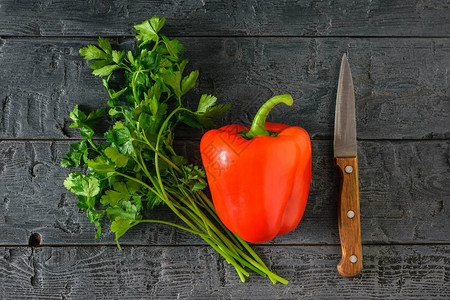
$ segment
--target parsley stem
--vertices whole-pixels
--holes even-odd
[[[224,253],[225,252],[232,257],[238,261],[244,266],[245,266],[251,269],[259,274],[263,276],[267,276],[266,275],[263,270],[260,269],[251,265],[250,263],[246,262],[243,258],[238,255],[234,253],[230,253],[227,249],[223,249]]]
[[[190,227],[191,227],[193,232],[196,232],[196,228],[190,221],[186,219],[186,217],[182,215],[169,199],[165,193],[164,189],[163,191],[164,193],[164,197],[161,195],[155,190],[145,183],[140,180],[127,175],[116,171],[113,172],[117,174],[117,175],[122,176],[129,179],[139,183],[150,190],[151,191],[167,204],[176,215],[181,219]]]
[[[156,40],[154,45],[152,49],[152,52],[156,50],[156,48],[158,45],[160,41],[159,36],[157,36],[157,40]]]
[[[232,264],[235,268],[242,282],[245,282],[245,278],[244,275],[248,277],[249,275],[249,273],[243,269],[240,265],[237,264],[233,258],[234,257],[230,257],[222,248],[217,245],[213,243],[208,239],[205,239],[205,241],[223,257],[225,258],[227,262]]]
[[[245,264],[235,251],[233,256],[229,256],[230,250],[232,254],[233,246],[230,247],[224,244],[219,237],[215,234],[210,235],[200,234],[199,236],[201,237],[226,259],[230,263],[235,267],[238,273],[242,273],[247,276],[249,276],[247,272],[243,270],[241,266],[236,263],[236,258],[242,265],[246,265]],[[193,221],[196,222],[202,229],[202,222],[195,213],[186,209],[186,213],[190,216]],[[256,269],[249,264],[246,264],[252,269]],[[241,277],[241,280],[245,281],[245,278]],[[261,273],[255,270],[256,272]]]
[[[173,162],[158,151],[149,141],[146,136],[145,132],[143,130],[142,134],[143,138],[144,138],[145,142],[150,148],[153,151],[158,154],[161,158],[175,169],[178,171],[180,171],[179,167],[174,164]]]
[[[195,214],[201,218],[205,226],[205,228],[209,236],[212,236],[212,233],[210,229],[210,224],[209,220],[207,220],[206,216],[202,213],[196,205],[194,201],[189,197],[184,189],[179,188],[182,193],[190,203],[191,207],[191,210],[193,210]]]
[[[157,191],[147,184],[138,179],[119,172],[118,171],[114,171],[114,173],[118,175],[134,181],[141,184],[142,185],[148,189],[156,195],[161,199],[164,200],[160,194]]]
[[[109,96],[108,104],[113,108],[112,117],[121,112],[121,126],[113,126],[109,129],[111,148],[119,148],[108,153],[102,145],[96,146],[89,134],[94,130],[87,125],[88,134],[80,126],[97,118],[105,112],[100,111],[88,116],[82,115],[77,106],[70,116],[82,131],[84,142],[82,157],[87,164],[92,156],[91,173],[70,175],[63,184],[77,194],[83,192],[91,196],[79,199],[82,207],[86,208],[86,215],[97,227],[97,237],[101,236],[101,225],[99,221],[105,215],[112,220],[111,231],[115,233],[117,245],[121,250],[118,239],[130,228],[141,223],[158,223],[168,225],[198,235],[230,264],[234,267],[241,281],[245,282],[249,269],[275,282],[288,283],[284,279],[272,273],[246,242],[229,230],[220,220],[212,201],[201,189],[207,186],[205,174],[198,166],[186,165],[173,148],[174,131],[179,123],[189,121],[183,117],[192,113],[196,119],[209,120],[208,115],[200,115],[213,107],[216,99],[201,97],[198,110],[194,112],[183,106],[183,94],[195,84],[196,78],[188,77],[186,82],[183,74],[187,61],[180,58],[182,46],[158,33],[165,21],[155,16],[144,24],[135,26],[139,42],[137,51],[128,53],[124,59],[124,52],[105,51],[107,58],[98,56],[97,47],[83,47],[79,53],[90,59],[102,59],[112,70],[103,69],[103,62],[98,65],[94,63],[94,74],[107,78],[102,80]],[[147,209],[158,203],[166,204],[180,220],[175,223],[162,220],[142,219],[143,206],[141,202],[147,202]],[[125,71],[125,88],[117,92],[109,88],[109,80],[117,66]],[[95,209],[96,204],[102,204],[101,196],[110,195],[108,191],[114,191],[119,200],[106,204],[109,208],[114,207],[117,211]],[[267,109],[254,119],[263,122],[268,113]],[[100,48],[111,47],[105,39],[99,39]],[[126,98],[127,102],[123,105],[119,105],[119,97]],[[151,39],[146,33],[149,24],[152,28]],[[143,113],[150,114],[154,115],[150,118],[140,118]],[[221,112],[223,108],[217,107],[216,111],[211,110],[211,116],[216,112]],[[126,212],[116,216],[120,208]],[[276,103],[272,101],[269,110]],[[152,97],[151,101],[145,101],[148,97]]]
[[[186,224],[190,226],[193,230],[196,229],[194,225],[190,222],[182,215],[179,212],[168,199],[166,193],[164,197],[154,189],[145,183],[138,179],[119,172],[118,171],[114,171],[117,175],[122,176],[129,179],[139,183],[148,189],[156,195],[165,203],[170,207],[175,214],[183,220]]]
[[[197,229],[196,228],[185,216],[181,214],[178,210],[169,199],[165,190],[164,186],[162,182],[161,175],[159,170],[158,161],[158,157],[155,153],[156,160],[155,158],[155,167],[162,194],[160,197],[163,201],[163,202],[167,204],[172,211],[190,227],[193,229]]]
[[[93,148],[94,150],[98,152],[98,150],[96,146],[93,142],[91,137],[88,137],[87,139],[90,144]]]
[[[135,100],[135,107],[136,105],[139,100],[137,94],[136,85],[136,81],[137,75],[138,75],[140,71],[139,70],[135,72],[134,71],[132,78],[132,83],[131,81],[133,96]]]
[[[240,244],[247,250],[256,261],[266,268],[267,268],[263,262],[248,244],[248,243],[243,240],[239,236],[235,234],[230,232],[220,221],[218,218],[214,207],[207,196],[202,192],[204,191],[201,191],[197,194],[199,198],[203,198],[203,202],[209,204],[210,207],[205,207],[207,210],[216,220],[229,235],[235,244],[240,250],[244,250],[240,247]]]
[[[207,231],[208,231],[209,235],[212,236],[212,232],[213,230],[215,236],[217,236],[220,240],[224,242],[227,247],[233,252],[236,254],[238,254],[236,250],[234,249],[235,245],[225,236],[223,234],[205,215],[196,205],[194,200],[188,195],[186,191],[185,191],[180,186],[180,189],[183,193],[186,198],[189,199],[192,204],[193,208],[191,208],[201,219],[203,222]],[[187,205],[189,205],[186,200],[184,200],[180,195],[177,197]]]
[[[131,73],[133,72],[130,67],[129,67],[125,64],[123,62],[118,65],[120,66],[124,69]]]
[[[203,195],[206,199],[206,202],[203,198],[203,203],[207,202],[208,203],[204,206],[207,211],[227,234],[236,246],[238,246],[242,251],[242,247],[238,241],[235,237],[235,234],[229,231],[226,227],[220,220],[217,215],[217,213],[213,205],[211,208],[209,205],[210,204],[212,205],[209,200],[206,196],[202,191],[200,191],[195,195],[198,197],[200,201],[203,197]]]
[[[161,220],[156,220],[145,219],[137,221],[137,223],[159,223],[172,226],[183,230],[191,233],[196,234],[200,236],[203,236],[204,234],[198,231],[195,231],[188,228],[174,223]]]
[[[123,109],[123,107],[121,107],[121,112],[124,117],[128,122],[131,126],[133,126],[134,129],[136,129],[136,128],[133,123],[125,113]]]
[[[235,259],[239,259],[241,263],[246,266],[250,268],[256,272],[261,274],[261,272],[268,275],[272,282],[274,283],[278,281],[282,283],[287,284],[288,282],[284,279],[273,273],[269,271],[267,267],[246,242],[236,235],[236,237],[241,243],[244,247],[255,260],[251,258],[240,249],[232,243],[209,221],[208,227],[211,226],[211,228],[220,239],[225,243],[226,247],[221,250],[226,252],[231,251],[228,255],[233,255]],[[202,218],[204,221],[207,218]],[[238,258],[242,257],[242,260]],[[199,211],[200,215],[202,213]],[[227,250],[223,250],[226,248]]]
[[[203,230],[208,232],[208,239],[203,235],[199,235],[212,246],[214,243],[214,248],[225,257],[227,261],[231,263],[237,269],[238,273],[242,271],[240,267],[237,267],[235,260],[236,259],[243,265],[245,265],[252,269],[256,272],[261,274],[262,272],[250,264],[243,261],[240,257],[238,253],[235,245],[227,239],[203,213],[196,207],[194,202],[185,190],[183,195],[188,199],[190,199],[192,204],[186,203],[189,200],[185,200],[182,196],[177,193],[177,198],[190,208],[185,210],[185,212],[195,223],[200,226]],[[232,257],[229,256],[229,253],[233,253]],[[184,190],[180,188],[181,192]],[[194,207],[190,206],[194,204]]]
[[[199,218],[199,214],[193,208],[183,197],[178,196],[175,198],[177,198],[186,206],[179,205],[179,204],[173,197],[173,195],[170,195],[169,197],[172,204],[176,204],[191,220],[201,227],[202,227],[206,224]]]
[[[242,251],[238,251],[239,253],[243,258],[254,266],[261,270],[264,269],[264,272],[270,277],[268,278],[273,278],[280,282],[287,285],[288,281],[281,277],[273,273],[265,267],[265,268],[261,266],[261,265],[246,254]]]
[[[140,163],[137,158],[135,160],[139,165],[144,172],[145,174],[152,183],[156,190],[157,188],[158,190],[157,186],[158,186],[154,179],[151,175],[148,170],[145,162],[140,151],[138,151],[138,157],[139,155]]]
[[[161,178],[161,175],[159,167],[159,158],[158,154],[159,150],[159,146],[163,130],[165,130],[169,121],[175,114],[176,113],[182,110],[184,110],[189,111],[189,110],[179,107],[172,111],[165,120],[161,127],[157,137],[155,157],[155,168],[159,184],[160,184],[162,195],[164,197],[165,201],[174,212],[177,212],[170,202],[167,196],[164,185]],[[188,225],[191,224],[184,216],[180,215],[180,218],[188,224]]]

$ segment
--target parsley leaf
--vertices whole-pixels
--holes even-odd
[[[185,72],[188,60],[181,57],[185,49],[178,40],[170,39],[159,33],[165,22],[164,18],[154,17],[135,26],[136,38],[139,42],[135,51],[113,50],[109,41],[100,37],[97,45],[87,45],[78,51],[85,59],[93,61],[90,67],[95,75],[101,77],[107,93],[108,118],[114,118],[115,122],[104,134],[106,141],[93,141],[97,129],[95,124],[106,116],[105,107],[86,114],[77,104],[69,116],[73,122],[70,127],[79,129],[81,137],[79,142],[71,144],[72,151],[68,152],[61,161],[62,167],[78,167],[82,164],[88,168],[85,173],[73,172],[64,180],[64,186],[78,197],[77,207],[84,210],[86,215],[96,228],[96,238],[100,237],[103,223],[111,221],[110,229],[115,235],[117,245],[121,250],[118,240],[131,228],[141,223],[164,223],[197,234],[204,239],[236,267],[242,279],[245,266],[251,266],[275,281],[274,276],[244,241],[235,239],[234,235],[221,224],[211,201],[202,191],[207,185],[205,172],[201,167],[188,163],[186,158],[178,154],[174,145],[176,127],[181,122],[197,128],[212,125],[212,119],[225,111],[229,105],[216,105],[217,98],[211,95],[202,95],[195,111],[189,108],[184,97],[190,90],[194,89],[199,75],[199,71]],[[160,219],[151,220],[143,219],[153,207],[164,203],[181,219],[177,224]],[[243,256],[237,249],[249,252]],[[110,81],[113,77],[115,83],[110,88]],[[226,234],[217,229],[222,227]],[[183,221],[186,226],[178,225]],[[255,259],[249,262],[249,256]],[[228,253],[234,253],[232,258]]]
[[[176,39],[170,40],[166,37],[163,35],[160,36],[164,39],[163,40],[167,50],[171,57],[178,59],[179,54],[181,54],[184,52],[184,48],[182,44],[177,40]]]
[[[115,232],[115,238],[119,249],[122,250],[118,242],[118,239],[128,231],[134,224],[130,224],[129,222],[125,220],[120,217],[116,217],[114,221],[111,224],[110,229],[114,234]]]
[[[114,166],[111,165],[104,157],[100,156],[99,156],[94,159],[88,159],[87,162],[88,167],[92,169],[94,172],[99,173],[103,173],[114,172],[115,170]]]
[[[113,147],[117,147],[120,153],[124,155],[128,154],[132,154],[134,150],[133,142],[134,138],[132,136],[130,129],[126,126],[125,126],[123,122],[119,121],[115,123],[112,129],[111,129],[105,133],[105,137],[107,141],[111,143]]]
[[[108,59],[109,57],[109,55],[108,54],[97,47],[93,45],[89,45],[85,47],[84,47],[79,50],[79,52],[86,60],[99,59]]]
[[[217,97],[210,95],[205,94],[201,96],[198,106],[197,111],[197,113],[203,113],[207,112],[210,108],[214,106],[217,100]]]
[[[87,142],[86,144],[86,139],[85,139],[81,140],[81,141],[77,143],[73,143],[69,146],[73,149],[79,151],[84,151],[88,149]]]
[[[135,25],[134,27],[137,34],[136,39],[139,40],[143,41],[145,43],[149,43],[153,41],[157,41],[159,39],[158,34],[159,30],[163,27],[165,22],[165,18],[161,18],[161,20],[158,16],[154,16],[149,20],[145,21],[141,24]]]
[[[99,37],[98,42],[99,47],[106,53],[109,54],[113,53],[112,52],[112,48],[108,40],[105,39],[101,37]],[[94,57],[93,59],[95,59]]]
[[[110,206],[107,210],[108,217],[112,220],[114,220],[118,217],[119,217],[131,223],[141,218],[138,214],[138,210],[136,206],[129,201],[123,201],[120,205]]]
[[[199,72],[197,71],[192,71],[189,76],[184,77],[182,83],[182,89],[181,87],[182,92],[181,94],[183,95],[187,93],[190,90],[195,87],[196,81],[199,75]]]
[[[81,159],[83,155],[83,153],[79,152],[70,152],[66,153],[64,158],[61,161],[60,165],[63,167],[79,167],[81,163]]]
[[[228,104],[222,104],[217,106],[215,105],[217,100],[215,96],[205,94],[201,96],[196,113],[195,113],[203,127],[211,127],[213,124],[212,118],[219,116],[229,109],[230,105]]]
[[[73,193],[77,195],[90,198],[96,196],[100,191],[99,184],[99,180],[94,176],[90,175],[86,175],[79,172],[75,172],[70,174],[69,175],[64,182],[64,186]]]
[[[110,190],[106,191],[104,195],[102,196],[100,201],[102,205],[107,205],[114,206],[124,201],[129,201],[131,197],[131,196],[125,183],[123,182],[118,182],[114,184],[114,190]]]
[[[177,97],[181,97],[181,80],[182,76],[180,71],[174,71],[170,69],[162,68],[161,70],[160,68],[158,75],[165,84],[172,88],[174,92]]]
[[[121,168],[126,166],[128,162],[129,157],[120,153],[118,149],[114,147],[107,147],[104,151],[105,155],[112,161],[114,162],[117,167]]]
[[[120,68],[120,66],[116,65],[106,65],[104,66],[96,69],[91,73],[97,76],[102,77],[108,76],[115,70],[116,70]]]
[[[122,51],[113,50],[112,53],[112,59],[116,64],[120,64],[125,55],[125,53],[126,52]]]
[[[93,137],[94,131],[92,128],[105,114],[105,108],[103,108],[93,111],[87,116],[84,112],[79,109],[78,105],[76,105],[73,110],[70,114],[70,118],[72,119],[73,123],[68,126],[71,128],[80,128],[82,136],[89,138]]]

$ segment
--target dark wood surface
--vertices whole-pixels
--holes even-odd
[[[22,1],[0,0],[0,299],[119,299],[446,299],[450,297],[450,5],[447,1],[117,1],[104,0],[82,1]],[[232,109],[219,120],[217,126],[232,123],[248,124],[261,103],[274,94],[291,93],[294,99],[293,108],[278,107],[270,114],[269,120],[305,127],[312,137],[313,175],[307,208],[300,224],[295,231],[253,248],[275,272],[291,282],[287,285],[272,285],[268,279],[252,274],[247,283],[241,283],[233,268],[196,236],[160,225],[135,226],[123,239],[124,251],[118,251],[111,233],[95,240],[95,228],[75,206],[76,200],[61,184],[70,170],[59,168],[60,160],[78,134],[70,128],[68,114],[76,103],[89,110],[105,106],[106,97],[101,81],[91,75],[87,64],[78,54],[78,48],[95,41],[99,35],[107,37],[116,48],[128,49],[133,46],[133,26],[156,14],[167,17],[166,35],[179,38],[186,47],[192,68],[200,70],[199,84],[189,99],[194,102],[201,93],[213,93],[224,103],[233,103]],[[355,87],[356,102],[362,238],[364,262],[361,275],[353,279],[342,279],[336,268],[341,256],[337,223],[338,172],[333,167],[332,146],[335,98],[340,61],[343,53],[348,55]],[[198,144],[201,132],[180,130],[177,148],[194,162],[200,163]],[[161,218],[176,221],[166,207],[155,211]],[[41,235],[40,247],[28,247],[33,232]]]

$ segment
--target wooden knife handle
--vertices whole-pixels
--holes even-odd
[[[337,267],[340,274],[344,277],[354,277],[360,274],[362,267],[362,254],[361,237],[360,214],[358,175],[358,165],[356,157],[344,158],[335,158],[335,166],[339,169],[341,178],[341,184],[338,211],[338,222],[342,253],[342,257]]]

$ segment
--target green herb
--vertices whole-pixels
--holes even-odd
[[[110,230],[114,232],[119,249],[118,239],[131,228],[142,223],[163,223],[199,235],[231,264],[235,267],[242,281],[249,275],[246,267],[276,282],[288,283],[284,279],[271,272],[246,242],[226,229],[219,219],[211,201],[203,191],[207,185],[204,171],[201,167],[189,164],[185,158],[177,154],[173,148],[174,130],[180,122],[198,128],[212,125],[212,118],[222,114],[229,106],[216,104],[217,98],[210,95],[201,96],[196,111],[184,106],[183,96],[195,86],[199,71],[193,71],[184,76],[188,61],[182,58],[183,46],[175,39],[171,40],[159,33],[164,24],[165,19],[156,16],[135,27],[139,47],[133,52],[113,50],[109,42],[99,37],[98,46],[89,45],[79,50],[86,60],[95,60],[92,64],[93,74],[103,78],[103,84],[108,92],[108,115],[105,109],[96,110],[87,115],[76,106],[69,116],[73,121],[70,127],[79,128],[82,140],[71,145],[73,152],[68,152],[61,162],[62,167],[89,167],[88,173],[74,172],[63,182],[65,186],[79,198],[78,208],[86,210],[87,217],[97,226],[97,239],[101,233],[101,219],[106,216],[111,222]],[[161,220],[145,219],[142,213],[160,204],[166,204],[185,224],[181,225]],[[94,125],[104,117],[108,117],[116,121],[104,135],[106,142],[93,143]],[[118,76],[123,75],[124,84],[118,91],[109,86],[111,77],[116,70]]]

